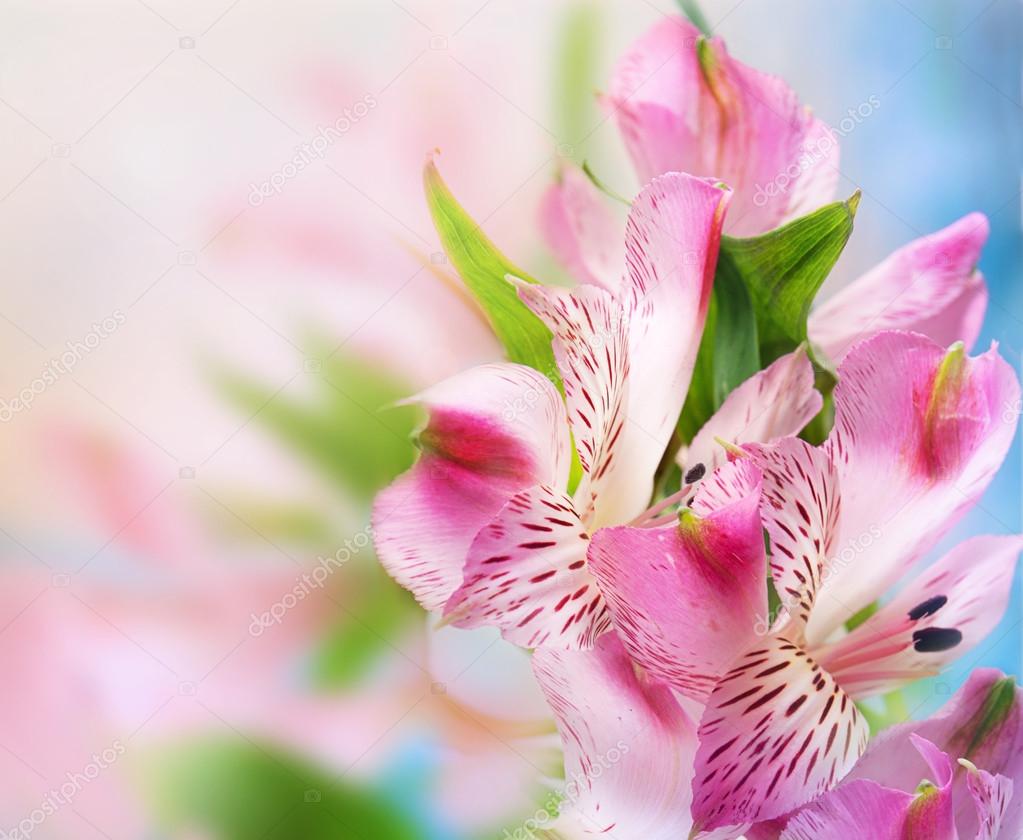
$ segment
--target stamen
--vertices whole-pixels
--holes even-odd
[[[923,617],[932,615],[947,603],[947,596],[943,595],[939,595],[928,599],[919,604],[908,612],[908,616],[911,620],[915,621]]]
[[[637,527],[642,527],[649,521],[668,508],[686,499],[692,491],[692,487],[684,486],[682,489],[662,500],[637,516],[630,524]]]
[[[706,473],[706,466],[702,463],[698,463],[685,473],[684,480],[686,484],[692,484],[703,478]]]
[[[914,647],[918,652],[942,652],[956,647],[962,640],[962,634],[960,630],[953,628],[946,628],[930,627],[918,630],[913,633]]]

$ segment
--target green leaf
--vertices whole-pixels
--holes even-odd
[[[814,297],[836,262],[850,236],[859,199],[859,191],[847,201],[833,203],[770,232],[753,238],[722,237],[712,296],[690,388],[678,427],[682,441],[690,441],[735,387],[780,356],[807,342],[806,323]],[[817,385],[827,396],[836,378],[827,361],[815,357],[811,349],[810,354],[817,370]],[[831,425],[830,407],[826,405],[820,416],[813,421],[812,437],[823,439]]]
[[[726,236],[722,238],[718,277],[723,264],[736,272],[742,279],[750,295],[758,325],[761,360],[764,365],[793,350],[807,340],[806,322],[815,296],[843,250],[852,230],[860,195],[858,190],[849,200],[830,204],[770,232],[753,238],[739,239]]]
[[[311,374],[313,393],[309,398],[299,399],[270,387],[258,379],[240,371],[220,369],[214,373],[214,381],[221,393],[256,424],[263,426],[339,487],[367,501],[413,463],[415,450],[410,438],[415,428],[418,412],[413,406],[393,407],[394,403],[408,394],[408,388],[375,366],[330,351],[324,343],[315,343],[309,356],[321,359],[319,372]]]
[[[710,303],[692,380],[678,428],[682,440],[689,441],[717,409],[732,390],[759,370],[761,365],[758,343],[758,327],[752,302],[741,275],[728,260],[719,258]]]
[[[554,360],[551,331],[521,300],[514,285],[505,278],[509,274],[532,284],[536,281],[510,262],[487,237],[456,200],[442,179],[434,163],[430,160],[424,171],[424,185],[429,209],[446,254],[465,284],[482,308],[511,361],[530,366],[547,376],[561,389],[561,378]]]
[[[815,377],[815,385],[822,395],[822,407],[820,411],[807,425],[802,431],[799,436],[812,445],[817,446],[822,444],[827,438],[832,428],[834,421],[834,410],[833,387],[836,381],[833,374],[818,370]]]
[[[968,737],[967,746],[961,752],[962,757],[970,758],[989,736],[1004,723],[1016,702],[1016,683],[1012,677],[1004,677],[992,685],[981,709],[956,734],[957,740]]]
[[[219,840],[293,840],[364,840],[371,837],[392,840],[423,840],[426,836],[409,817],[402,815],[399,804],[375,791],[353,783],[339,781],[336,776],[274,748],[241,741],[195,742],[159,751],[145,776],[158,818],[169,830],[193,832]]]

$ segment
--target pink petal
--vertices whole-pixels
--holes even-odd
[[[855,780],[842,785],[801,810],[786,824],[780,840],[845,840],[852,837],[864,837],[873,840],[905,840],[909,838],[926,838],[930,840],[958,840],[953,817],[951,793],[952,767],[949,757],[928,741],[914,736],[913,745],[928,764],[931,785],[914,795],[909,792],[885,787],[869,780]]]
[[[757,642],[719,682],[709,699],[700,724],[693,806],[693,818],[703,829],[773,819],[803,804],[834,786],[850,769],[866,747],[870,730],[854,704],[829,675],[795,644],[782,636],[771,636]]]
[[[627,416],[619,458],[630,467],[618,480],[620,496],[631,504],[630,511],[617,521],[626,521],[642,511],[650,497],[653,476],[676,424],[689,386],[705,319],[720,241],[722,219],[731,194],[707,182],[678,172],[655,179],[636,198],[627,222],[626,237],[627,275],[623,294],[630,316],[630,371]]]
[[[953,773],[952,764],[947,754],[931,742],[918,735],[910,735],[909,740],[928,765],[929,773],[925,780],[930,784],[918,786],[918,794],[907,814],[906,832],[908,837],[925,837],[937,840],[958,840],[954,817],[952,794]]]
[[[606,199],[583,172],[571,165],[565,165],[559,174],[558,182],[549,188],[543,199],[541,207],[541,228],[549,245],[560,261],[579,282],[600,286],[614,293],[619,290],[624,267],[623,226],[613,214]]]
[[[753,375],[730,393],[721,406],[700,430],[685,453],[678,458],[684,471],[702,463],[709,473],[726,460],[726,450],[715,439],[720,439],[738,446],[748,443],[769,442],[777,438],[797,434],[820,411],[822,398],[814,388],[814,373],[805,350],[800,349],[782,356],[765,369]]]
[[[926,720],[909,722],[885,730],[873,739],[869,749],[849,775],[849,779],[870,779],[888,787],[911,790],[927,772],[926,766],[907,742],[911,736],[918,734],[955,759],[965,758],[992,774],[998,774],[1010,779],[1017,790],[1023,785],[1023,693],[1011,679],[995,669],[977,669],[939,713]],[[962,781],[961,773],[953,785],[952,799],[959,833],[962,838],[976,837],[980,825],[973,795]],[[1002,837],[1023,837],[1023,803],[1014,798],[1008,802],[1001,819]]]
[[[760,514],[760,475],[749,461],[724,465],[703,482],[692,511],[684,512],[682,523],[658,528],[608,527],[595,533],[589,555],[591,569],[607,599],[613,620],[631,656],[653,676],[683,693],[703,700],[711,692],[716,680],[753,638],[755,617],[766,615],[765,559]]]
[[[442,382],[413,398],[429,410],[429,421],[418,437],[424,452],[413,468],[378,495],[373,512],[373,527],[378,554],[387,571],[428,609],[440,609],[461,582],[466,554],[476,534],[516,491],[540,482],[562,487],[567,482],[569,442],[563,399],[548,379],[528,367],[506,364],[479,366]]]
[[[822,448],[812,446],[799,438],[783,438],[770,445],[750,444],[745,449],[762,472],[764,480],[762,514],[771,543],[770,570],[785,612],[796,621],[790,632],[801,641],[803,629],[815,607],[825,574],[829,572],[838,535],[841,500],[835,466]]]
[[[880,264],[841,290],[812,312],[808,324],[811,340],[836,362],[841,361],[852,345],[879,332],[894,329],[918,332],[945,346],[961,340],[969,350],[980,332],[987,301],[987,293],[983,277],[975,270],[989,232],[988,220],[982,213],[972,213],[941,230],[913,241],[893,253]]]
[[[912,794],[884,787],[871,781],[861,780],[842,785],[800,811],[786,825],[779,840],[847,840],[858,837],[874,840],[905,840],[906,813],[914,798]]]
[[[967,769],[966,784],[975,804],[979,826],[976,840],[995,840],[999,837],[1012,800],[1014,786],[1012,780],[1002,775],[994,775],[978,768],[966,759],[960,759],[958,763]]]
[[[520,288],[520,297],[552,329],[554,355],[563,378],[568,417],[585,478],[576,492],[581,515],[588,524],[596,514],[598,521],[616,521],[618,511],[629,501],[608,490],[614,485],[622,461],[617,455],[626,421],[625,412],[626,386],[629,374],[628,339],[628,319],[621,306],[609,292],[593,287],[581,287],[572,291],[523,284]],[[596,501],[603,495],[599,508]]]
[[[639,678],[615,633],[604,634],[592,651],[561,652],[545,649],[534,654],[534,671],[556,717],[564,748],[566,788],[562,811],[587,834],[617,836],[619,832],[649,840],[677,840],[688,835],[691,825],[689,808],[691,796],[690,785],[695,747],[695,726],[667,688]]]
[[[464,570],[464,581],[447,604],[444,612],[461,628],[488,624],[501,627],[504,638],[525,647],[589,648],[610,625],[603,598],[585,564],[589,537],[569,498],[544,486],[535,486],[515,495],[473,541]]]
[[[837,465],[842,489],[842,561],[834,563],[808,628],[808,640],[818,644],[855,612],[878,598],[940,539],[977,500],[1001,464],[1015,432],[1020,391],[1016,375],[995,349],[970,359],[959,348],[946,351],[921,335],[884,332],[854,347],[839,369],[839,382],[835,390],[836,424],[825,446]]]
[[[971,538],[955,548],[918,576],[892,601],[840,641],[815,651],[815,656],[855,698],[886,692],[912,680],[939,673],[941,669],[979,644],[1000,621],[1008,604],[1017,557],[1023,549],[1023,536]]]
[[[803,107],[784,81],[755,70],[729,57],[720,38],[711,39],[702,45],[706,61],[700,64],[700,33],[692,25],[677,18],[667,18],[638,40],[616,66],[607,99],[642,183],[669,171],[682,171],[723,180],[736,190],[735,207],[727,228],[731,234],[748,237],[765,231],[832,200],[838,172],[838,143],[833,133]]]

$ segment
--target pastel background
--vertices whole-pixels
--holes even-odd
[[[593,101],[618,54],[674,5],[670,0],[336,0],[332,1],[7,0],[0,10],[0,341],[0,556],[0,831],[32,838],[499,838],[514,834],[544,800],[543,781],[559,774],[557,738],[524,656],[488,633],[439,630],[377,569],[367,525],[371,495],[410,463],[414,415],[387,406],[412,390],[499,352],[442,262],[421,196],[420,166],[433,148],[449,185],[502,248],[534,275],[560,277],[535,228],[537,204],[560,156],[585,161],[622,193],[636,189],[613,125]],[[981,264],[992,293],[982,344],[995,340],[1018,368],[1022,347],[1020,5],[1016,2],[726,0],[702,4],[708,21],[739,59],[782,76],[833,127],[873,97],[880,102],[843,137],[841,192],[863,191],[854,236],[825,292],[848,281],[899,245],[975,209],[988,214],[993,230]],[[1019,585],[1011,609],[986,645],[911,695],[907,714],[933,711],[976,664],[1021,672]],[[947,540],[1020,529],[1019,442],[981,503]]]

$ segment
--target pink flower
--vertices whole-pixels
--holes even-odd
[[[841,785],[786,819],[781,840],[842,840],[850,836],[865,836],[885,840],[919,836],[943,840],[988,840],[1017,837],[1023,833],[1023,799],[1019,795],[1023,781],[1023,695],[1013,680],[992,669],[977,670],[941,712],[927,720],[899,725],[881,733]],[[777,836],[777,832],[767,828],[754,836],[759,840]]]
[[[615,292],[587,285],[571,291],[522,284],[519,296],[551,328],[557,365],[564,384],[564,399],[544,375],[524,366],[505,364],[480,366],[436,385],[415,398],[429,410],[429,420],[419,437],[423,453],[415,467],[378,497],[373,516],[377,545],[383,565],[429,609],[442,609],[458,625],[498,624],[509,639],[531,647],[546,644],[587,647],[608,626],[603,602],[586,568],[585,552],[591,530],[607,522],[625,522],[648,506],[655,472],[682,408],[704,320],[728,192],[700,179],[676,173],[655,180],[639,195],[626,227],[626,270]],[[581,470],[578,487],[568,494],[573,439]]]
[[[520,297],[551,328],[557,365],[564,383],[564,399],[540,372],[513,364],[477,367],[427,390],[417,398],[431,416],[419,439],[424,453],[415,467],[378,498],[374,516],[377,544],[384,566],[429,609],[441,609],[457,626],[497,625],[508,639],[524,646],[588,647],[610,626],[602,597],[587,567],[586,551],[591,533],[603,525],[639,520],[651,524],[664,506],[692,494],[690,489],[648,511],[653,477],[673,431],[685,397],[702,328],[723,215],[730,194],[703,180],[676,173],[656,180],[637,198],[626,227],[624,271],[571,291],[521,284]],[[783,358],[739,387],[689,449],[715,467],[721,448],[707,444],[717,433],[742,442],[796,433],[821,408],[808,359],[802,351]],[[568,489],[573,441],[582,473],[576,488]]]
[[[729,57],[720,38],[704,39],[690,23],[669,17],[637,41],[617,64],[606,101],[613,112],[641,182],[671,170],[722,180],[735,191],[724,230],[735,237],[760,235],[834,200],[838,173],[839,144],[836,134],[809,113],[783,81],[755,70]],[[944,346],[961,339],[969,350],[977,338],[987,305],[987,289],[976,266],[990,227],[984,214],[971,213],[939,231],[910,242],[816,308],[808,323],[811,341],[837,364],[853,344],[879,332],[894,329],[921,332]],[[543,201],[541,219],[546,239],[561,261],[582,281],[604,285],[615,281],[620,261],[618,222],[603,197],[583,173],[567,165]]]
[[[721,38],[705,39],[693,25],[677,17],[667,17],[636,42],[616,65],[605,101],[615,117],[641,183],[671,170],[718,178],[731,186],[736,193],[726,232],[739,236],[755,235],[777,227],[832,200],[837,185],[839,148],[836,137],[823,122],[815,118],[783,80],[756,70],[730,57]]]
[[[921,336],[887,332],[853,348],[838,372],[835,428],[824,446],[815,448],[795,438],[745,446],[742,457],[717,471],[682,516],[681,526],[604,528],[594,536],[588,560],[628,653],[647,673],[706,706],[699,726],[692,815],[702,830],[775,818],[833,786],[849,771],[866,746],[868,729],[853,701],[933,673],[983,639],[1003,614],[1022,537],[978,537],[952,550],[854,631],[843,633],[844,621],[875,601],[941,538],[981,494],[1003,459],[1015,431],[1015,422],[1005,422],[1002,406],[1018,397],[1020,387],[1010,367],[993,351],[968,359],[960,346],[946,352]],[[770,572],[786,611],[775,621],[754,621],[766,599],[751,533],[740,539],[758,481],[762,483],[761,514],[771,541]]]

